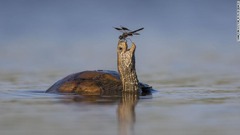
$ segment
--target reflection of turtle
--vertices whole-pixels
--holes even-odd
[[[52,93],[56,92],[65,93],[74,93],[84,95],[107,95],[118,94],[122,92],[138,92],[142,93],[142,95],[150,94],[151,92],[151,87],[145,84],[141,83],[139,83],[136,72],[135,67],[135,58],[134,54],[135,52],[136,46],[133,42],[131,48],[128,48],[127,41],[125,40],[119,40],[117,50],[117,54],[118,58],[117,63],[119,75],[116,71],[103,70],[89,71],[85,71],[78,73],[73,74],[66,77],[58,81],[47,90],[46,92],[50,92]]]

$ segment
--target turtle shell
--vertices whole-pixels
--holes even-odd
[[[96,95],[107,96],[120,95],[122,90],[122,86],[119,74],[115,71],[105,70],[97,70],[93,71],[85,71],[69,75],[53,84],[46,92],[51,93],[73,93],[83,95]],[[147,95],[151,93],[152,87],[146,84],[140,83],[139,83],[142,94]]]
[[[119,93],[122,89],[120,78],[117,72],[113,71],[105,70],[98,70],[94,71],[85,71],[69,75],[53,84],[46,92],[55,93],[74,93],[82,95],[101,95],[101,94],[110,92],[113,93]]]

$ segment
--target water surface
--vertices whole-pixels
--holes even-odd
[[[24,73],[1,73],[0,100],[0,133],[6,135],[10,134],[27,135],[33,134],[37,135],[48,134],[55,135],[53,134],[64,135],[66,134],[101,135],[126,134],[151,135],[159,134],[166,135],[176,134],[181,135],[200,135],[204,134],[219,135],[234,135],[239,133],[240,117],[240,87],[239,83],[240,79],[236,74],[222,76],[205,74],[186,75],[161,73],[149,74],[142,74],[138,76],[159,91],[154,93],[152,97],[142,98],[138,100],[123,100],[115,98],[85,98],[81,96],[69,95],[48,94],[44,92],[57,78],[61,78],[62,74],[58,73],[44,73],[36,73],[31,75]]]

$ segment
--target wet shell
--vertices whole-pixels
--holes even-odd
[[[85,71],[69,75],[66,77],[58,81],[49,88],[46,92],[55,93],[74,93],[82,95],[99,95],[103,92],[107,92],[109,91],[113,92],[117,92],[121,91],[122,88],[120,78],[117,72],[113,71],[105,70],[98,70],[94,71]]]
[[[98,70],[94,71],[85,71],[69,75],[53,84],[46,92],[49,93],[73,93],[81,95],[119,95],[120,92],[121,94],[122,89],[122,85],[119,74],[115,71],[105,70]],[[143,93],[150,92],[151,87],[146,84],[139,83],[140,87]]]

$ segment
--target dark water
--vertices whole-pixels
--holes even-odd
[[[37,135],[48,134],[54,135],[55,134],[61,135],[68,134],[101,135],[126,134],[153,135],[157,134],[168,135],[174,134],[183,135],[200,135],[204,134],[219,135],[235,135],[239,133],[240,117],[240,78],[237,74],[226,75],[202,74],[188,75],[160,73],[139,75],[140,78],[154,87],[158,92],[154,93],[152,97],[142,97],[138,100],[129,97],[124,99],[110,98],[86,98],[74,95],[60,95],[43,93],[52,83],[63,75],[56,73],[49,74],[39,73],[28,75],[25,73],[1,73],[0,100],[0,133],[6,135],[11,135],[15,134],[22,135],[28,135],[33,134]]]

